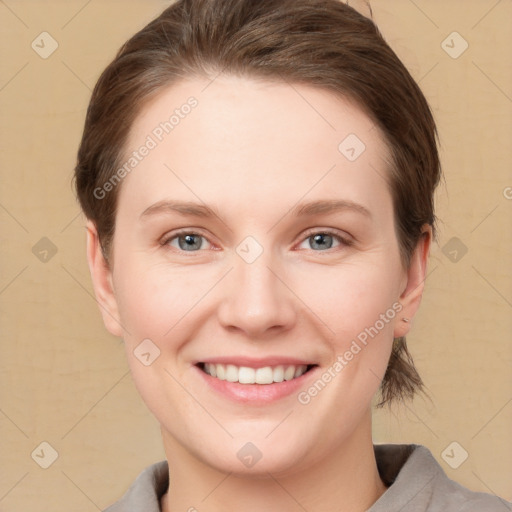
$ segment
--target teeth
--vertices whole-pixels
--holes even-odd
[[[225,380],[226,378],[226,371],[224,365],[205,364],[205,370],[212,376],[216,376],[217,378],[221,380]],[[207,371],[206,367],[209,367]],[[213,368],[213,370],[210,369]]]
[[[263,384],[270,384],[274,382],[273,373],[273,369],[270,367],[259,368],[253,371],[255,376],[254,379],[254,383]],[[240,378],[242,375],[242,367],[240,370]],[[242,383],[242,378],[238,381]]]
[[[273,381],[276,382],[282,382],[284,379],[284,367],[282,366],[278,366],[273,369]]]
[[[288,366],[284,372],[284,380],[290,380],[294,378],[296,369],[295,368],[294,366]]]
[[[218,364],[204,363],[204,371],[213,377],[230,382],[238,382],[242,384],[268,384],[291,380],[299,377],[305,373],[307,369],[307,365],[291,365],[285,366],[281,365],[273,367],[268,366],[260,368],[238,367],[231,364]]]
[[[239,378],[239,373],[237,367],[233,365],[226,365],[226,380],[229,382],[237,382]]]

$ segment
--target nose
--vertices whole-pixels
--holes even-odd
[[[250,339],[262,339],[274,336],[277,332],[289,330],[296,322],[298,311],[299,301],[286,281],[286,276],[283,268],[271,255],[270,251],[265,251],[254,261],[250,263],[246,261],[237,254],[233,255],[233,269],[227,277],[225,285],[222,291],[223,297],[218,309],[218,317],[221,324],[227,329],[241,331]]]

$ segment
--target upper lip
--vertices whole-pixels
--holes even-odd
[[[271,366],[312,365],[316,365],[313,361],[296,358],[291,358],[287,356],[277,356],[262,358],[255,358],[240,356],[234,356],[224,357],[220,356],[218,357],[214,357],[198,360],[195,364],[205,363],[214,364],[230,364],[239,367],[261,368]]]

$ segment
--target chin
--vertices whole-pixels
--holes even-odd
[[[245,478],[250,477],[261,479],[268,478],[270,473],[274,476],[280,475],[284,476],[297,472],[302,465],[309,466],[313,461],[305,459],[308,450],[301,439],[293,440],[289,438],[286,444],[269,439],[253,437],[254,441],[248,441],[252,436],[246,436],[243,441],[239,438],[232,439],[222,447],[216,442],[216,446],[206,453],[196,453],[197,457],[209,466],[224,473],[231,473]]]

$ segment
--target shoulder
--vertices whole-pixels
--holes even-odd
[[[168,487],[168,464],[166,459],[153,464],[146,468],[140,473],[121,499],[116,502],[102,512],[160,512],[160,497],[164,494]]]
[[[387,490],[368,512],[377,512],[402,509],[412,512],[492,512],[512,512],[512,504],[495,495],[481,492],[472,491],[449,478],[432,454],[425,446],[413,444],[407,445],[384,444],[374,446],[379,471],[383,479],[389,486]]]

